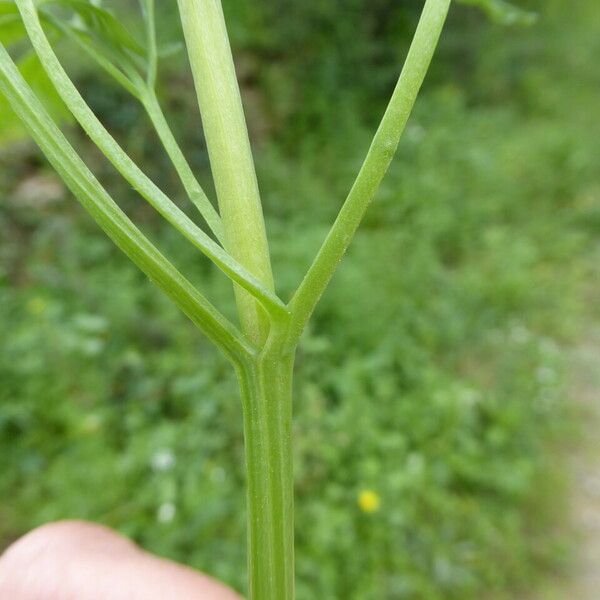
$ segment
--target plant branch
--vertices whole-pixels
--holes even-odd
[[[151,77],[149,72],[146,79],[126,64],[116,66],[99,51],[95,47],[92,41],[85,39],[87,35],[84,31],[80,31],[64,25],[59,19],[55,19],[51,13],[43,11],[43,15],[46,20],[77,45],[108,74],[128,92],[141,103],[149,117],[172,163],[175,168],[189,198],[196,207],[219,242],[223,245],[224,237],[221,219],[193,173],[170,128],[155,93],[154,87],[157,75]],[[150,59],[150,69],[154,68]]]
[[[137,166],[108,132],[93,113],[64,70],[43,31],[32,0],[16,0],[30,38],[43,66],[64,102],[88,135],[123,176],[152,206],[233,281],[250,294],[262,305],[269,314],[281,314],[286,312],[284,305],[276,295],[245,268],[226,252],[187,217]]]
[[[156,31],[155,16],[155,0],[141,0],[143,13],[146,26],[147,50],[148,54],[147,83],[148,88],[154,89],[156,83],[158,63],[158,55]]]
[[[306,275],[289,304],[292,314],[289,345],[295,345],[346,251],[394,156],[401,136],[409,117],[433,56],[450,4],[450,0],[427,0],[402,71],[393,94],[358,175],[340,212]]]
[[[227,320],[160,252],[140,231],[119,208],[83,162],[24,80],[4,47],[0,43],[0,89],[50,162],[82,205],[116,244],[198,327],[236,365],[245,365],[256,352],[255,347],[250,344],[236,327]]]
[[[154,89],[146,89],[140,92],[140,100],[150,119],[178,175],[189,198],[198,209],[219,241],[224,244],[224,238],[223,225],[221,219],[206,195],[199,183],[174,136],[156,96]]]
[[[178,4],[195,85],[225,234],[225,248],[269,289],[274,289],[267,238],[256,176],[238,83],[220,0],[178,0]],[[255,343],[262,345],[268,336],[269,324],[259,305],[242,290],[236,287],[236,296],[241,323],[244,330]]]
[[[198,181],[174,136],[156,96],[157,65],[158,57],[155,18],[155,0],[141,0],[144,11],[147,31],[148,61],[148,71],[145,88],[140,90],[140,100],[146,111],[178,175],[189,198],[198,209],[221,244],[224,244],[224,235],[222,223],[220,218]]]
[[[116,66],[93,46],[88,34],[84,31],[65,26],[60,20],[55,18],[50,12],[44,11],[43,16],[51,25],[57,29],[65,36],[71,40],[81,49],[130,94],[139,100],[139,90],[138,86],[134,84],[130,77],[124,73],[120,68]]]

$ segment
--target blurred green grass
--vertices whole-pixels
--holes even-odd
[[[295,406],[298,598],[465,599],[529,584],[538,572],[568,565],[569,538],[561,529],[565,488],[556,453],[573,422],[565,384],[564,348],[574,341],[590,315],[585,295],[600,234],[600,166],[597,153],[600,10],[592,0],[572,5],[556,0],[527,4],[541,12],[537,26],[525,29],[497,28],[469,9],[455,8],[439,56],[389,176],[300,348]],[[120,529],[153,551],[192,564],[243,589],[245,579],[243,442],[239,402],[229,369],[197,333],[106,240],[66,194],[31,144],[12,142],[0,154],[0,539],[7,542],[39,523],[60,518],[90,518]],[[342,20],[334,4],[295,4],[279,19],[284,2],[251,4],[240,0],[226,4],[255,145],[277,276],[283,296],[290,294],[320,243],[358,167],[407,42],[420,3],[352,2]],[[81,87],[115,134],[167,189],[176,190],[174,178],[136,106],[81,63],[76,69]],[[136,199],[78,134],[73,133],[87,158],[126,209],[221,306],[234,310],[229,285]],[[189,77],[176,56],[166,66],[164,98],[195,167],[207,178],[207,159],[199,134]],[[367,489],[380,497],[379,511],[364,513],[357,499]],[[164,28],[178,31],[167,10]]]

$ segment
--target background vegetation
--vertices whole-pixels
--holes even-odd
[[[594,1],[531,0],[527,6],[540,12],[532,28],[499,27],[471,8],[455,5],[438,57],[383,190],[301,346],[295,404],[298,598],[465,599],[529,584],[536,573],[567,564],[569,545],[561,528],[563,488],[557,451],[571,421],[566,389],[564,352],[591,315],[583,290],[599,257],[600,185],[597,57],[600,50],[600,6]],[[228,368],[186,320],[119,254],[67,194],[31,144],[4,120],[0,170],[0,544],[47,520],[78,517],[100,521],[131,535],[149,549],[203,569],[243,589],[245,577],[242,415]],[[405,54],[421,1],[351,0],[347,3],[228,0],[226,4],[258,165],[275,262],[284,297],[291,291],[320,243],[360,163]],[[73,66],[82,90],[102,119],[161,185],[179,195],[176,179],[137,106],[82,60]],[[174,236],[72,129],[87,159],[129,211],[178,263],[233,309],[228,283]],[[181,52],[165,60],[162,90],[178,133],[199,173],[208,182],[208,161],[200,132],[191,80]],[[166,42],[180,37],[173,2],[161,17]]]

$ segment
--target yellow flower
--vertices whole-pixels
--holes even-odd
[[[26,305],[27,310],[32,314],[38,316],[44,313],[46,309],[47,305],[46,301],[40,297],[34,297],[29,300]]]
[[[358,500],[358,504],[361,510],[365,513],[372,513],[376,512],[380,509],[381,503],[381,499],[378,493],[372,490],[363,490],[359,493]]]

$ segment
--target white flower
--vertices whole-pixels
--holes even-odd
[[[159,472],[163,472],[172,469],[176,462],[175,454],[169,448],[158,450],[152,457],[151,460],[151,466],[155,471]]]
[[[165,502],[158,507],[157,514],[157,522],[165,524],[172,522],[175,517],[177,510],[175,504],[171,502]]]

